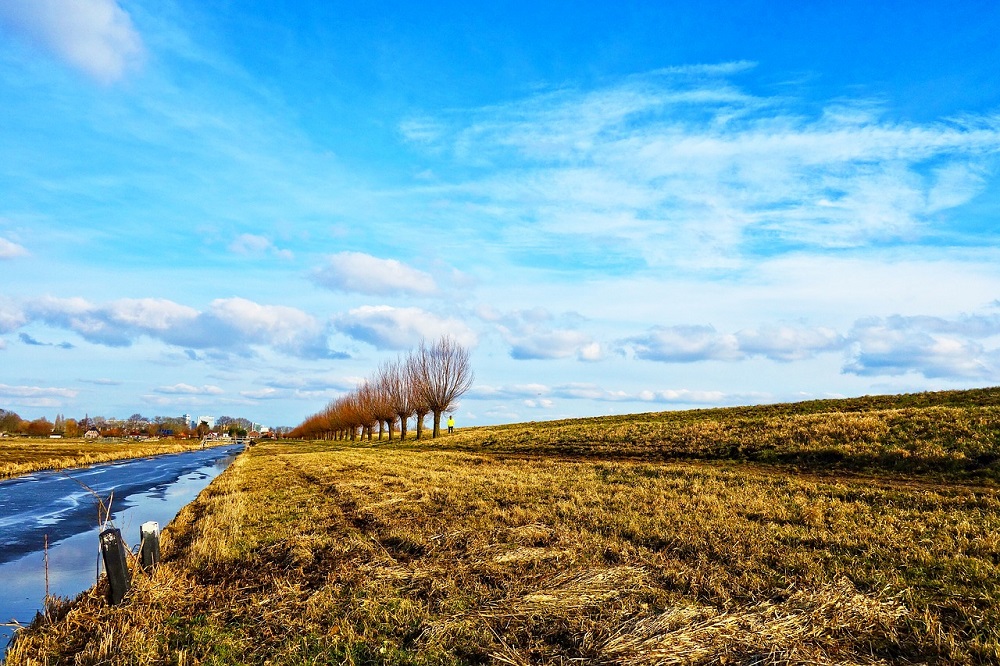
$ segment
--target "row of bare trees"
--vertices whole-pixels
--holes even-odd
[[[377,427],[379,440],[388,430],[388,440],[392,440],[397,422],[401,441],[406,438],[408,420],[415,417],[416,438],[421,440],[426,414],[433,414],[433,437],[439,437],[442,414],[452,408],[460,397],[470,388],[474,379],[468,350],[449,336],[445,336],[430,347],[423,341],[416,351],[392,361],[385,362],[353,392],[333,400],[320,412],[309,417],[290,433],[290,437],[312,439],[342,439],[373,438],[373,432]]]

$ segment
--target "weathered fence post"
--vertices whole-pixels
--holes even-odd
[[[140,556],[142,567],[148,571],[153,569],[158,564],[160,552],[159,545],[159,524],[152,520],[142,524],[140,528]]]
[[[119,529],[115,528],[110,528],[102,532],[99,536],[102,554],[109,585],[108,596],[108,602],[112,605],[118,605],[130,588],[131,577],[126,558],[126,550]]]

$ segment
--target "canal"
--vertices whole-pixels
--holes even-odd
[[[157,521],[163,529],[174,516],[231,463],[242,447],[224,446],[182,453],[97,465],[88,468],[34,473],[0,483],[0,661],[16,628],[3,625],[16,622],[26,626],[42,607],[46,587],[45,545],[48,541],[48,582],[50,595],[71,598],[95,584],[99,572],[100,560],[98,545],[98,496],[106,503],[111,496],[112,523],[119,528],[128,546],[135,546],[139,540],[139,526],[146,521]]]

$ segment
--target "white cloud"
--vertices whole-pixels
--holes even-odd
[[[640,402],[669,404],[714,405],[732,404],[741,400],[752,399],[760,399],[759,395],[733,395],[721,391],[682,389],[642,389],[635,391],[613,390],[591,383],[582,383],[578,382],[551,386],[540,384],[514,385],[503,387],[484,385],[477,385],[465,396],[470,400],[519,400],[523,405],[535,408],[552,407],[554,398],[570,400],[586,400],[598,402]]]
[[[408,294],[426,296],[436,293],[438,289],[434,280],[430,275],[392,259],[380,259],[367,254],[355,252],[342,252],[329,257],[326,266],[313,271],[312,278],[318,285],[335,290],[373,295]]]
[[[289,393],[287,391],[283,391],[273,388],[263,388],[263,389],[248,391],[240,391],[240,395],[246,398],[255,400],[276,399],[287,398]]]
[[[554,407],[555,403],[549,399],[529,399],[523,401],[523,405],[529,408],[538,409],[550,409]]]
[[[792,361],[807,359],[818,353],[841,350],[846,344],[845,338],[832,329],[824,327],[808,328],[795,328],[787,326],[770,326],[738,331],[735,335],[739,349],[748,356],[759,355],[773,360]]]
[[[27,319],[22,309],[17,305],[8,299],[0,297],[0,333],[7,333],[18,329],[26,323]]]
[[[565,330],[554,330],[535,333],[529,336],[516,337],[511,340],[511,357],[518,360],[567,358],[576,355],[582,356],[586,353],[593,354],[595,345],[589,337],[579,331]],[[599,345],[597,347],[599,355]]]
[[[544,308],[536,308],[503,313],[484,305],[477,310],[476,315],[482,320],[494,325],[503,338],[511,346],[510,357],[520,360],[557,359],[575,357],[584,361],[596,361],[603,358],[603,347],[590,336],[576,329],[586,320],[578,314],[571,312],[555,315]]]
[[[865,376],[919,374],[927,378],[968,378],[995,381],[1000,380],[1000,315],[979,315],[952,319],[929,317],[903,317],[873,318],[858,321],[851,333],[852,346],[851,355],[844,368],[845,372]]]
[[[667,389],[669,390],[640,391],[637,396],[641,401],[674,404],[695,404],[718,405],[733,402],[737,396],[729,396],[721,391],[714,391],[679,389]]]
[[[122,299],[102,305],[94,305],[81,298],[60,298],[46,296],[28,302],[25,307],[28,318],[45,322],[50,325],[74,331],[90,342],[112,346],[129,346],[137,336],[144,334],[154,337],[169,336],[172,331],[186,329],[194,324],[198,315],[197,310],[162,299]]]
[[[285,306],[262,305],[242,298],[216,299],[205,312],[164,299],[124,299],[96,305],[81,298],[42,297],[28,301],[24,306],[22,315],[13,312],[5,317],[0,316],[0,326],[17,327],[29,321],[39,321],[56,327],[74,331],[89,342],[116,347],[129,346],[142,335],[179,347],[247,353],[252,346],[267,347],[286,354],[307,358],[327,358],[344,356],[329,349],[325,329],[314,317],[300,310]]]
[[[22,246],[4,238],[0,237],[0,260],[8,260],[29,255],[28,251]]]
[[[269,239],[263,236],[248,234],[242,234],[233,240],[229,246],[229,250],[235,253],[253,257],[266,256],[268,255],[290,260],[294,258],[294,254],[289,250],[280,249]]]
[[[824,327],[798,328],[787,326],[769,326],[751,329],[743,329],[733,334],[719,333],[711,326],[689,325],[667,327],[661,326],[653,327],[646,334],[623,339],[620,344],[631,349],[638,359],[678,363],[686,363],[710,360],[723,361],[740,361],[756,356],[786,362],[811,358],[819,353],[836,351],[845,348],[846,339],[832,329]]]
[[[58,57],[102,83],[110,83],[122,77],[127,70],[138,65],[145,54],[142,41],[127,12],[114,0],[7,0],[0,4],[0,19],[17,31],[55,53]]]
[[[542,384],[533,384],[515,385],[507,387],[497,387],[481,384],[475,384],[466,395],[470,398],[487,400],[513,398],[517,399],[524,398],[533,398],[548,394],[551,390],[549,386]]]
[[[668,362],[691,362],[709,360],[722,360],[729,361],[742,359],[744,356],[739,349],[739,343],[735,336],[728,334],[720,334],[712,326],[689,325],[687,326],[653,327],[646,334],[629,338],[623,341],[625,345],[631,347],[638,359]]]
[[[446,127],[442,124],[433,120],[423,119],[409,119],[400,123],[398,127],[399,131],[405,140],[409,142],[421,144],[429,144],[438,141],[446,131]]]
[[[328,355],[325,332],[317,320],[303,311],[285,306],[262,305],[242,298],[216,299],[205,317],[210,327],[219,332],[235,333],[235,338],[245,343],[269,346],[293,355],[311,357]]]
[[[447,334],[463,345],[470,347],[475,346],[477,339],[476,333],[463,322],[457,319],[439,317],[421,309],[412,307],[400,308],[382,305],[380,306],[364,306],[351,310],[347,313],[334,318],[334,324],[337,329],[355,339],[366,342],[380,349],[390,349],[403,350],[413,348],[423,340],[433,341]]]
[[[15,386],[4,384],[0,384],[0,397],[13,399],[36,398],[73,398],[78,395],[78,391],[72,389],[52,387],[20,386]]]
[[[580,360],[590,362],[602,360],[605,355],[604,349],[600,343],[595,342],[591,342],[581,346],[578,350],[578,357]]]
[[[171,395],[220,395],[224,393],[222,389],[216,386],[210,385],[205,385],[198,387],[183,383],[179,383],[171,386],[162,386],[153,390],[157,393]]]

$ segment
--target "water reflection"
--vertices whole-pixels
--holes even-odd
[[[72,598],[95,583],[100,565],[96,499],[74,483],[58,482],[59,473],[44,473],[0,483],[0,582],[0,624],[13,620],[26,625],[41,608],[45,592],[44,540],[49,537],[49,594]],[[102,489],[101,495],[104,500],[113,487],[115,494],[111,519],[131,548],[139,543],[139,526],[146,521],[156,521],[163,527],[213,479],[228,467],[239,450],[219,448],[108,465],[70,472],[76,478],[85,476],[88,487]],[[0,626],[0,656],[15,632],[12,627]],[[33,497],[37,506],[29,505]],[[52,492],[60,487],[62,494]],[[137,487],[139,480],[146,487]]]

